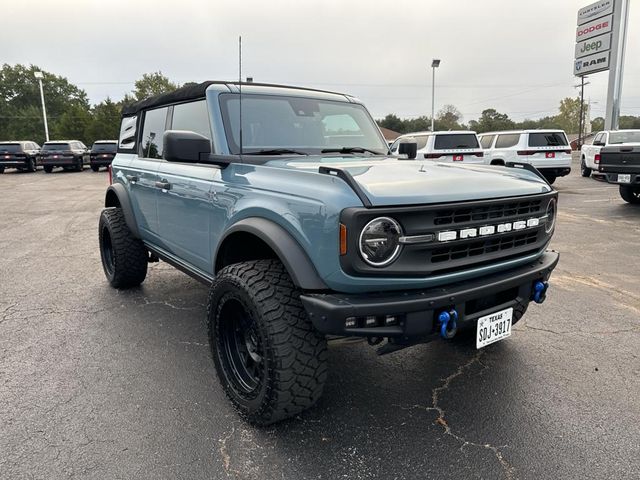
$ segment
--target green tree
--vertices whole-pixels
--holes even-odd
[[[85,133],[92,120],[91,114],[88,108],[80,105],[71,105],[62,115],[54,125],[52,131],[52,138],[80,140],[88,144]]]
[[[0,70],[0,139],[25,139],[34,140],[40,143],[44,142],[44,130],[38,81],[34,76],[35,71],[42,71],[44,75],[43,84],[50,132],[54,132],[64,113],[73,107],[90,108],[86,93],[63,77],[44,71],[35,65],[15,65],[3,64]]]
[[[591,121],[591,124],[592,132],[597,132],[605,129],[604,128],[605,119],[601,117],[597,117]]]
[[[141,78],[134,83],[135,88],[132,93],[136,100],[141,100],[153,96],[172,91],[178,88],[178,84],[172,82],[159,71],[157,72],[143,74]]]
[[[480,118],[476,121],[469,121],[469,128],[479,133],[494,131],[509,130],[515,128],[515,123],[506,114],[500,113],[494,109],[486,109],[482,111]]]
[[[91,114],[91,121],[85,131],[85,138],[88,144],[101,139],[117,139],[119,134],[121,108],[118,104],[113,102],[109,97],[107,99],[93,107]]]
[[[640,117],[630,116],[624,115],[619,117],[619,129],[640,129]]]
[[[448,104],[444,106],[439,112],[434,123],[434,128],[437,130],[458,130],[462,129],[462,125],[458,122],[463,118],[461,112],[453,105]]]
[[[555,117],[555,121],[559,127],[567,133],[579,133],[580,115],[580,98],[572,98],[568,97],[560,101],[559,114]],[[583,114],[586,114],[586,108],[583,109]],[[584,104],[585,108],[586,104]]]
[[[402,120],[394,114],[388,114],[382,119],[377,121],[378,125],[385,128],[401,133],[404,133],[404,127],[405,129],[404,121]]]

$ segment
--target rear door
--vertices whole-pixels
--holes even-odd
[[[492,160],[497,160],[502,161],[505,163],[518,160],[516,154],[516,148],[520,140],[520,133],[506,133],[502,134],[498,134],[495,141],[494,147],[492,150]]]
[[[484,163],[484,153],[481,148],[476,134],[471,132],[462,132],[458,133],[435,134],[428,153],[424,154],[424,158],[435,160],[441,162]]]
[[[158,214],[160,234],[163,242],[163,247],[180,259],[206,273],[213,274],[213,253],[210,240],[210,234],[212,223],[212,191],[214,180],[220,181],[220,168],[211,165],[161,161],[158,172],[159,182],[165,187],[158,190]],[[204,99],[171,106],[170,119],[171,129],[193,131],[212,139],[207,107]]]

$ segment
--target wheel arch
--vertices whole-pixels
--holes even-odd
[[[135,238],[140,238],[138,226],[137,225],[128,193],[123,185],[117,183],[109,186],[105,195],[105,208],[121,208],[123,212],[127,226]]]
[[[283,227],[272,221],[257,217],[251,217],[240,220],[229,228],[223,235],[214,254],[214,272],[216,273],[227,265],[238,262],[266,258],[277,258],[284,266],[296,286],[305,290],[327,290],[327,286],[318,274],[312,262],[302,247]]]

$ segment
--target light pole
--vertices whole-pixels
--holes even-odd
[[[435,71],[438,66],[439,68],[440,59],[433,59],[431,67],[432,67],[432,101],[431,130],[433,133],[434,129],[435,104]]]
[[[39,71],[34,72],[34,76],[38,79],[40,91],[42,107],[44,123],[45,131],[45,136],[47,143],[49,140],[49,136],[47,120],[45,103],[44,96],[42,81],[43,77],[43,72]]]

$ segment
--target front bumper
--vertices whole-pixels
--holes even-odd
[[[539,280],[546,281],[559,261],[559,254],[548,250],[536,261],[515,269],[439,288],[401,292],[386,292],[375,294],[342,294],[338,293],[320,294],[303,294],[300,298],[315,328],[322,333],[342,336],[391,337],[408,340],[429,335],[437,330],[437,317],[440,312],[455,308],[459,315],[458,326],[462,329],[471,326],[479,317],[514,306],[514,323],[524,312],[533,295],[533,283]],[[377,326],[366,326],[367,318],[376,318]],[[395,317],[395,324],[385,325],[387,316]],[[347,327],[347,319],[356,319],[357,326]]]

